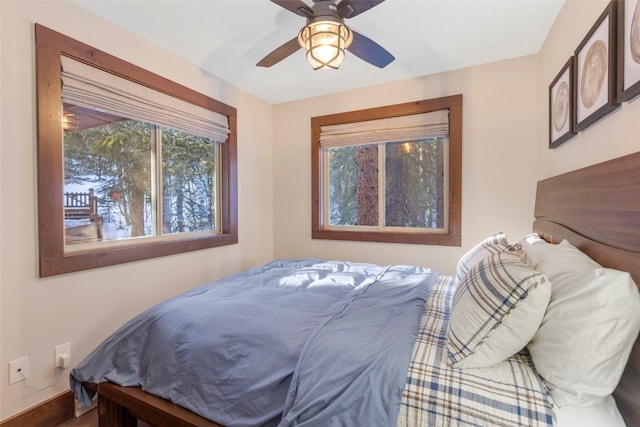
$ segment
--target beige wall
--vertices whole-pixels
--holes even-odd
[[[548,149],[548,86],[608,4],[608,0],[567,0],[539,54],[435,75],[279,105],[275,107],[274,171],[276,258],[313,256],[385,263],[407,263],[431,266],[443,273],[452,273],[461,254],[490,233],[503,230],[513,241],[531,229],[536,180],[640,150],[640,97],[609,115],[554,150]],[[314,116],[450,95],[463,93],[463,202],[462,218],[463,240],[461,248],[452,248],[314,240],[310,239],[310,149],[309,120]]]
[[[46,1],[1,1],[0,5],[1,25],[1,74],[0,183],[1,187],[0,236],[0,420],[68,389],[68,374],[53,375],[53,346],[71,341],[73,366],[99,342],[130,317],[156,302],[226,274],[264,263],[273,258],[272,214],[273,210],[272,165],[272,106],[204,73],[198,68],[99,18],[72,2]],[[37,278],[36,158],[33,25],[39,23],[148,69],[238,108],[239,208],[240,244],[44,279]],[[25,382],[8,386],[8,362],[25,355],[29,356],[30,378]]]
[[[568,0],[542,49],[537,55],[318,98],[271,106],[211,76],[140,39],[96,17],[71,2],[0,1],[1,44],[0,201],[0,420],[67,389],[67,375],[53,376],[53,346],[71,341],[74,365],[103,338],[132,315],[158,301],[211,279],[276,258],[316,256],[329,259],[418,264],[433,267],[444,273],[453,273],[457,258],[474,243],[499,229],[515,239],[531,229],[535,180],[640,150],[640,100],[632,101],[553,151],[547,148],[547,93],[549,84],[607,4],[607,0]],[[238,245],[45,279],[37,279],[37,238],[36,229],[33,28],[35,21],[212,96],[238,108],[240,241]],[[310,117],[448,95],[463,93],[463,244],[461,248],[323,241],[310,239]],[[27,381],[8,387],[7,362],[28,354],[32,377]]]
[[[624,103],[618,109],[572,138],[554,150],[549,150],[543,142],[538,145],[540,161],[538,167],[539,178],[545,178],[634,152],[640,151],[640,96],[630,102]],[[539,56],[541,67],[541,75],[540,90],[547,90],[549,85],[592,27],[609,2],[605,0],[567,0],[547,39]],[[546,129],[548,125],[548,105],[544,104],[539,106],[543,121],[540,126]]]
[[[537,169],[538,146],[546,133],[541,128],[540,106],[546,94],[538,90],[537,79],[538,58],[534,55],[523,58],[501,62],[415,79],[275,106],[274,168],[276,257],[314,256],[383,263],[406,263],[434,267],[440,272],[450,274],[463,251],[489,234],[502,231],[515,238],[530,231]],[[311,239],[310,180],[310,118],[314,116],[439,97],[455,94],[463,94],[463,143],[462,216],[463,248],[379,243],[375,244]]]

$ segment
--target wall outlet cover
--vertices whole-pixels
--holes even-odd
[[[25,356],[18,359],[9,362],[9,383],[10,385],[24,380],[29,377],[29,373],[28,356]]]
[[[67,368],[70,360],[71,354],[71,343],[65,343],[54,347],[54,368]],[[67,366],[64,366],[63,360],[67,360]]]

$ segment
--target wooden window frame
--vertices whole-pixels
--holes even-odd
[[[237,174],[237,112],[235,108],[132,64],[40,25],[35,23],[36,71],[37,137],[39,272],[40,277],[44,277],[198,250],[238,243]],[[199,106],[215,111],[228,117],[230,134],[226,143],[221,144],[221,233],[178,236],[171,239],[145,239],[139,242],[134,239],[126,244],[77,252],[65,252],[63,194],[63,147],[61,81],[61,55],[67,56],[127,79]]]
[[[335,114],[310,118],[312,135],[311,141],[312,221],[312,239],[321,239],[363,241],[450,246],[461,246],[461,217],[462,145],[462,95],[454,95],[445,97]],[[414,232],[338,230],[325,228],[323,224],[323,199],[322,159],[320,141],[321,126],[342,124],[425,113],[441,110],[449,110],[449,182],[448,195],[449,199],[448,230],[444,232]]]

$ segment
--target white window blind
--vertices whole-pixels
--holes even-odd
[[[224,115],[190,103],[67,57],[61,55],[62,67],[62,98],[63,102],[157,125],[178,130],[198,136],[210,138],[218,142],[226,142],[229,133],[228,118]]]
[[[321,126],[320,143],[322,148],[338,147],[379,143],[411,141],[428,138],[445,137],[449,135],[449,121],[448,110],[440,110],[433,112],[358,122],[336,125],[329,125]]]

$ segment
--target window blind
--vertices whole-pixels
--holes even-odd
[[[441,110],[432,112],[388,118],[335,125],[329,125],[321,126],[320,139],[321,148],[327,148],[393,142],[400,142],[439,137],[446,137],[449,133],[449,121],[448,110]]]
[[[226,142],[229,133],[228,118],[224,115],[193,104],[91,66],[65,56],[61,56],[62,66],[62,98],[63,102],[157,125],[212,139],[218,142]]]

